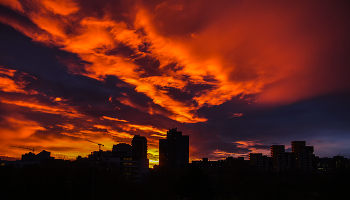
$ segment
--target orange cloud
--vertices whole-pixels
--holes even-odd
[[[14,101],[5,99],[0,97],[0,102],[8,104],[12,104],[18,106],[30,108],[34,111],[38,112],[42,112],[46,113],[55,114],[61,115],[69,117],[82,117],[83,115],[77,112],[77,111],[70,107],[66,106],[51,106],[43,105],[37,102],[23,101]]]
[[[238,147],[243,148],[247,148],[252,151],[250,152],[253,153],[258,153],[256,152],[262,153],[266,155],[270,155],[270,149],[268,149],[268,150],[256,147],[253,147],[259,145],[264,145],[256,141],[236,141],[235,143],[239,144]]]
[[[61,127],[66,130],[73,130],[74,129],[74,125],[72,124],[66,124],[60,125],[62,124],[58,124],[55,126]]]
[[[244,115],[243,113],[232,113],[231,117],[230,118],[236,117],[240,117]]]
[[[42,3],[47,9],[52,11],[57,14],[64,15],[68,15],[76,12],[80,9],[78,6],[78,4],[71,0],[62,0],[58,1],[54,0],[41,0]]]
[[[17,131],[16,133],[8,134],[1,134],[1,137],[10,138],[25,138],[31,135],[38,130],[45,130],[45,128],[41,126],[37,123],[35,121],[24,119],[22,116],[18,115],[15,117],[6,117],[5,120],[9,125],[10,123],[12,127],[16,127]],[[13,131],[11,130],[7,130],[6,132]]]
[[[129,127],[136,128],[140,130],[147,131],[151,131],[159,133],[163,135],[166,135],[167,134],[167,130],[163,129],[163,130],[158,129],[152,126],[136,125],[132,124],[128,124]]]
[[[53,100],[56,101],[61,101],[63,100],[59,97],[57,97]]]
[[[0,4],[1,4],[8,7],[12,8],[12,9],[20,12],[24,12],[21,4],[18,0],[0,0]]]
[[[112,75],[135,88],[136,92],[142,93],[152,100],[148,106],[141,106],[125,95],[116,99],[121,103],[150,114],[159,114],[176,121],[184,123],[207,122],[206,116],[198,116],[197,112],[201,107],[220,105],[239,95],[257,94],[260,103],[269,103],[274,104],[289,103],[329,92],[342,87],[336,84],[324,82],[329,70],[322,71],[315,63],[322,50],[330,47],[335,39],[324,30],[323,25],[315,24],[310,17],[314,12],[312,4],[302,5],[283,3],[274,4],[245,1],[240,3],[227,3],[224,10],[217,2],[204,3],[200,1],[180,2],[172,3],[168,1],[152,6],[137,2],[127,15],[122,16],[128,20],[117,19],[105,6],[99,15],[84,12],[82,4],[69,0],[60,1],[48,0],[35,1],[27,5],[17,1],[0,0],[0,3],[26,16],[32,24],[23,22],[15,17],[0,15],[0,21],[11,26],[36,41],[48,45],[52,45],[77,55],[86,63],[83,70],[74,70],[74,64],[68,65],[70,71],[101,81]],[[76,109],[65,104],[59,96],[52,100],[55,104],[51,106],[28,100],[14,101],[1,97],[0,102],[29,108],[34,111],[61,115],[73,118],[84,117]],[[115,125],[127,131],[134,130],[148,132],[155,137],[164,137],[166,130],[152,126],[132,124],[126,120],[103,116],[102,119],[119,122]],[[23,93],[25,83],[21,84],[12,80],[15,71],[0,68],[0,89],[5,92]],[[115,132],[112,127],[105,125],[96,125],[95,128],[106,129],[112,134],[121,138],[132,138],[128,132]],[[171,89],[190,94],[192,100],[180,100],[171,95]],[[95,131],[85,130],[75,133],[69,132],[70,128],[62,125],[67,133],[62,133],[65,137],[83,134],[92,136]],[[157,61],[154,67],[155,75],[148,72],[145,66],[137,60],[145,59],[146,65],[153,61]],[[126,56],[119,52],[110,53],[114,50],[125,46],[131,53]],[[210,87],[196,91],[190,91],[190,84]],[[236,142],[247,148],[254,150],[251,143]],[[228,152],[217,151],[213,153],[220,156],[231,154]],[[154,110],[151,104],[155,104],[165,110]],[[243,113],[233,113],[231,117],[241,117]],[[315,27],[308,29],[307,20]],[[22,8],[28,6],[27,10]]]
[[[222,158],[223,158],[231,157],[236,156],[240,154],[231,153],[224,151],[216,149],[211,155],[215,157]]]
[[[175,79],[175,77],[169,76],[153,76],[149,77],[143,78],[141,80],[152,84],[152,85],[164,87],[169,87],[173,88],[182,89],[186,86],[186,82],[183,81],[178,79]]]
[[[21,93],[25,93],[27,92],[23,90],[23,86],[19,85],[16,84],[12,79],[5,77],[0,77],[0,90],[4,91],[5,92],[10,92]]]
[[[18,70],[13,70],[4,68],[0,66],[0,90],[4,91],[5,92],[24,93],[26,94],[27,92],[23,90],[26,84],[28,84],[24,81],[20,81],[22,80],[15,81],[11,79],[12,78],[13,78],[15,73]]]
[[[125,120],[120,120],[120,119],[103,116],[102,118],[114,121],[123,122],[127,123],[125,125],[120,123],[119,127],[123,128],[123,129],[128,131],[132,129],[136,129],[144,131],[149,132],[149,131],[159,133],[151,135],[157,137],[162,137],[167,134],[167,130],[165,129],[159,129],[153,126],[141,125],[132,124]],[[103,129],[111,129],[111,127],[108,127],[97,125],[94,126]],[[159,134],[161,135],[158,135]]]
[[[103,119],[106,119],[115,121],[124,122],[129,122],[127,120],[123,120],[116,118],[109,117],[105,116],[102,116]]]
[[[1,131],[0,138],[1,143],[0,147],[0,151],[5,154],[12,157],[18,157],[20,156],[19,152],[23,152],[23,150],[10,148],[12,147],[11,146],[15,145],[20,145],[24,144],[19,140],[27,138],[34,134],[36,131],[41,130],[45,130],[45,128],[41,126],[37,122],[30,120],[24,118],[23,116],[19,115],[13,115],[15,116],[10,116],[3,118],[3,122],[1,122],[10,125],[6,127],[1,125],[0,129],[0,133]]]
[[[2,74],[12,77],[14,76],[14,73],[18,70],[14,70],[3,68],[5,67],[0,66],[0,74]]]
[[[84,75],[101,80],[105,75],[115,75],[128,83],[136,86],[136,91],[143,93],[150,97],[154,103],[159,105],[174,113],[170,118],[178,121],[190,123],[207,121],[206,119],[197,117],[192,112],[199,108],[192,108],[173,99],[163,91],[156,89],[156,85],[179,88],[182,88],[186,85],[182,81],[175,79],[170,76],[166,77],[140,78],[143,73],[134,71],[139,67],[132,62],[117,56],[108,56],[102,53],[115,47],[114,40],[120,41],[129,45],[136,50],[145,40],[133,31],[128,29],[125,23],[118,23],[111,21],[107,17],[103,20],[99,20],[92,18],[86,18],[81,21],[80,26],[76,32],[76,36],[69,36],[64,33],[64,25],[67,21],[51,15],[46,11],[39,13],[34,13],[29,17],[40,27],[52,35],[49,37],[43,35],[43,37],[34,35],[27,30],[19,29],[30,37],[45,43],[54,43],[59,46],[63,45],[65,50],[80,54],[83,59],[94,64],[85,67],[89,73]]]
[[[122,132],[114,131],[112,127],[108,126],[100,125],[95,125],[92,127],[95,127],[101,129],[105,129],[107,130],[109,134],[116,136],[120,138],[133,138],[133,135],[129,134],[130,133]]]

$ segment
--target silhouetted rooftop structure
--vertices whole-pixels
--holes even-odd
[[[131,157],[132,155],[132,146],[128,144],[124,143],[120,143],[116,145],[113,145],[112,152],[113,157]]]
[[[217,178],[222,176],[231,175],[238,173],[247,169],[248,163],[248,161],[245,161],[243,157],[239,157],[235,158],[231,157],[227,157],[227,158],[223,160],[211,161],[210,162],[208,158],[203,158],[202,160],[196,161],[192,161],[192,167],[194,167],[198,168],[202,170],[204,174],[208,174],[209,175]]]
[[[173,128],[168,130],[167,133],[167,138],[165,139],[160,139],[159,142],[159,166],[162,167],[175,168],[179,169],[187,167],[187,166],[189,162],[189,136],[187,135],[182,135],[182,131],[177,131],[177,128]]]
[[[132,144],[132,157],[137,158],[142,158],[147,159],[147,140],[144,136],[136,135],[133,137]]]
[[[22,154],[22,159],[20,160],[25,161],[30,161],[41,162],[49,159],[53,159],[55,158],[51,157],[51,152],[49,152],[44,150],[39,153],[40,154],[35,155],[35,153],[30,152],[23,155]]]
[[[313,146],[306,146],[306,142],[304,141],[293,141],[291,142],[292,150],[293,154],[294,152],[295,160],[295,167],[296,169],[301,171],[310,172],[314,171],[314,164],[315,156],[313,153],[314,151]]]
[[[112,151],[95,151],[90,154],[88,160],[94,165],[103,164],[107,166],[115,167],[121,172],[122,176],[126,179],[137,181],[141,180],[145,177],[149,170],[149,160],[147,157],[147,140],[145,136],[135,135],[132,141],[132,145],[124,143],[120,143],[113,146]]]

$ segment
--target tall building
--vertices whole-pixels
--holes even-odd
[[[284,152],[286,153],[281,153],[281,154],[277,156],[277,164],[276,171],[281,172],[289,171],[293,171],[295,168],[295,158],[293,153],[291,152]]]
[[[177,128],[173,128],[168,130],[167,133],[167,138],[165,139],[160,139],[159,142],[159,166],[162,167],[176,167],[179,171],[180,167],[182,169],[188,165],[189,161],[189,136],[187,135],[182,135],[182,131],[177,131]]]
[[[254,166],[258,169],[264,171],[270,171],[272,169],[273,161],[271,157],[268,157],[261,154],[263,153],[250,153],[249,156],[249,165]]]
[[[147,159],[147,140],[144,136],[136,135],[133,137],[132,144],[132,157],[135,158],[143,158]]]
[[[280,155],[280,154],[285,152],[285,146],[283,145],[272,145],[271,148],[271,157],[275,158],[279,157],[277,156]]]
[[[315,159],[314,150],[313,146],[306,146],[306,142],[304,141],[292,141],[291,143],[292,147],[292,151],[295,157],[295,166],[297,170],[305,171],[310,172],[314,171],[314,163]]]
[[[306,142],[304,141],[292,141],[291,144],[292,148],[292,152],[299,152],[303,151],[304,147],[306,146]]]
[[[283,154],[284,156],[285,150],[285,146],[283,145],[272,145],[271,148],[271,156],[273,159],[273,166],[275,171],[279,171],[278,168],[278,167],[282,160],[284,160],[282,156],[281,158],[281,154]]]
[[[147,157],[147,141],[146,137],[138,135],[133,136],[132,145],[132,158],[130,159],[125,159],[122,161],[124,166],[124,168],[128,170],[128,173],[131,173],[133,178],[134,179],[138,180],[142,179],[143,176],[148,173],[149,167],[149,160]]]
[[[149,160],[147,157],[147,140],[145,136],[135,135],[131,142],[132,145],[124,143],[120,143],[113,146],[112,151],[95,151],[90,154],[88,159],[93,162],[100,161],[107,165],[115,167],[119,169],[122,174],[123,178],[130,180],[139,181],[143,180],[147,175],[149,171]]]

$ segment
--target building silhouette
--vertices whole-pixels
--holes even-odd
[[[279,171],[280,167],[281,169],[280,165],[282,164],[281,161],[285,159],[282,158],[284,157],[280,155],[285,153],[285,146],[283,145],[272,145],[271,148],[271,156],[273,159],[273,163],[274,171]]]
[[[337,156],[333,156],[333,169],[336,171],[341,171],[350,167],[349,159],[348,158],[344,158],[344,156],[338,155]]]
[[[49,152],[45,150],[42,151],[36,155],[34,153],[30,152],[23,155],[22,156],[21,160],[23,161],[27,161],[42,162],[48,160],[53,159],[55,158],[51,157],[51,152]]]
[[[295,166],[296,170],[307,172],[313,172],[314,170],[314,165],[315,159],[314,150],[313,146],[306,146],[306,142],[304,141],[292,141],[291,143],[292,149],[295,159]]]
[[[88,157],[88,161],[94,165],[98,166],[102,164],[112,167],[116,167],[121,173],[124,178],[130,180],[139,181],[144,179],[147,175],[149,171],[149,160],[147,157],[147,140],[145,136],[135,135],[131,142],[132,145],[124,143],[120,143],[113,146],[112,151],[109,150],[105,151],[99,150],[101,151],[95,151],[91,153]]]
[[[277,159],[277,171],[280,172],[292,171],[295,170],[295,158],[293,153],[291,152],[285,152],[280,154]]]
[[[285,146],[283,145],[272,145],[271,148],[271,157],[276,158],[277,160],[278,155],[282,154],[280,153],[285,153]]]
[[[146,158],[147,160],[147,140],[144,136],[136,135],[133,137],[132,144],[132,157],[135,158]]]
[[[316,165],[315,172],[320,173],[326,173],[333,172],[334,168],[333,167],[334,159],[332,158],[320,158],[317,156],[316,158],[315,156]]]
[[[30,152],[28,153],[24,153],[26,154],[22,155],[21,160],[24,161],[36,161],[36,157],[35,153]]]
[[[132,145],[132,156],[131,160],[129,159],[125,159],[123,160],[124,168],[129,167],[129,171],[131,168],[132,172],[132,175],[133,179],[139,180],[144,178],[144,176],[148,173],[149,169],[149,160],[147,157],[147,141],[146,137],[138,135],[133,136]]]
[[[273,167],[273,159],[270,157],[268,157],[261,154],[263,153],[250,153],[249,156],[249,165],[252,166],[256,167],[256,169],[264,171],[271,171]]]
[[[120,143],[116,145],[113,145],[112,152],[112,156],[115,157],[131,157],[132,155],[132,146],[128,144],[124,143]]]
[[[247,169],[248,165],[248,161],[244,160],[244,157],[239,157],[235,158],[231,157],[227,157],[227,158],[223,160],[211,161],[207,158],[203,158],[203,160],[196,161],[192,161],[191,166],[200,169],[204,174],[209,175],[216,178],[224,177],[228,175],[234,175],[243,171]]]
[[[159,166],[162,168],[175,168],[180,171],[184,169],[188,166],[189,160],[189,136],[187,135],[182,135],[182,131],[177,131],[177,128],[173,128],[168,130],[167,133],[167,138],[165,139],[160,139],[159,142]]]

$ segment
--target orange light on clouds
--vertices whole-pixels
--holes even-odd
[[[1,0],[0,3],[1,4],[8,7],[12,8],[12,9],[20,12],[24,12],[21,4],[18,0]]]
[[[0,97],[0,102],[8,104],[11,104],[23,107],[26,107],[31,109],[36,112],[42,112],[46,113],[55,114],[61,115],[74,118],[78,117],[82,117],[83,115],[79,113],[73,108],[65,106],[52,106],[44,105],[40,103],[36,102],[22,101],[13,101],[5,99]]]
[[[6,68],[0,66],[0,74],[2,74],[12,77],[14,76],[14,74],[17,70],[6,69]]]
[[[137,125],[130,124],[127,126],[134,128],[138,128],[136,129],[147,131],[151,131],[159,133],[163,135],[166,135],[167,134],[167,130],[163,129],[164,130],[160,130],[156,128],[151,126],[147,126]]]
[[[20,17],[0,15],[0,22],[11,26],[36,42],[48,47],[53,46],[78,57],[82,62],[82,69],[78,69],[77,64],[70,60],[63,62],[70,73],[90,78],[103,84],[109,76],[116,76],[120,82],[115,87],[125,87],[144,96],[149,101],[142,104],[123,91],[119,95],[109,94],[108,105],[118,102],[125,107],[131,107],[150,116],[160,116],[172,122],[187,124],[207,122],[209,118],[201,113],[201,108],[218,106],[239,96],[256,95],[257,99],[254,103],[279,105],[298,101],[339,89],[340,85],[323,83],[324,78],[328,76],[328,70],[321,71],[314,63],[322,50],[332,45],[334,38],[317,29],[307,29],[303,19],[311,14],[295,5],[262,3],[246,1],[235,4],[227,3],[227,9],[223,9],[215,2],[204,3],[200,1],[178,2],[165,1],[156,5],[150,6],[138,1],[128,5],[128,14],[122,13],[122,19],[108,7],[101,6],[101,14],[84,10],[83,1],[67,0],[39,0],[24,4],[16,0],[0,0],[0,4],[19,13]],[[110,146],[117,142],[130,140],[134,134],[147,134],[150,144],[150,153],[152,166],[158,162],[156,150],[158,139],[166,136],[165,125],[159,127],[146,122],[139,124],[128,115],[123,119],[115,118],[113,114],[104,114],[100,116],[91,116],[80,107],[69,105],[70,100],[60,96],[47,97],[39,91],[26,91],[27,82],[15,79],[17,71],[0,66],[0,91],[7,95],[0,96],[0,102],[9,106],[25,108],[34,113],[45,113],[59,116],[67,121],[53,125],[60,130],[45,146],[36,141],[30,144],[54,149],[60,146],[69,147],[75,146],[68,155],[77,155],[77,151],[88,152],[94,145],[90,144],[86,148],[86,138],[97,139]],[[8,116],[7,121],[15,125],[19,125],[19,138],[28,137],[45,129],[37,122],[21,117],[17,122],[14,116]],[[247,148],[253,152],[262,150],[251,147],[258,142],[250,141],[238,141],[239,147]],[[237,155],[226,151],[217,150],[211,155],[218,156]],[[242,112],[231,113],[230,118],[245,117]],[[172,94],[173,90],[186,96],[182,98]],[[206,9],[202,5],[213,7],[221,9]],[[6,129],[6,133],[16,135],[13,131]],[[20,20],[26,17],[30,23]],[[11,136],[11,141],[15,141],[15,136]]]
[[[231,118],[236,117],[240,117],[244,115],[243,113],[231,113],[233,114],[229,117]]]
[[[17,85],[12,79],[5,77],[0,77],[0,90],[5,91],[3,92],[8,92],[23,93],[27,93],[22,89],[24,88],[20,85]]]
[[[231,153],[217,149],[210,155],[212,156],[220,158],[224,158],[228,157],[239,156],[239,154]]]
[[[127,120],[123,120],[115,118],[104,116],[101,118],[115,121],[122,122],[129,122]]]
[[[42,3],[47,9],[52,11],[57,14],[63,15],[67,15],[72,14],[76,12],[80,9],[77,3],[76,3],[72,0],[62,0],[58,1],[54,0],[41,0]]]
[[[62,101],[62,99],[58,97],[57,97],[53,100],[56,101]]]
[[[250,152],[253,153],[258,153],[256,152],[262,153],[266,155],[270,155],[270,149],[266,150],[267,149],[262,149],[254,147],[254,146],[259,145],[264,145],[256,141],[236,141],[235,143],[239,144],[239,146],[237,147],[247,148],[252,151]]]

